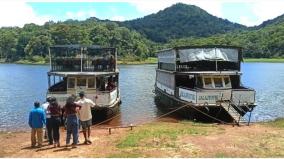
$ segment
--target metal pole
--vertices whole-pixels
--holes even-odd
[[[117,48],[115,48],[115,70],[113,71],[116,71],[117,67]]]
[[[252,112],[250,110],[249,120],[247,125],[249,126],[251,118],[251,114]]]
[[[82,51],[83,48],[81,46],[81,73],[83,69],[82,62],[83,64],[82,60],[83,62],[83,54],[82,56],[83,49]]]
[[[50,75],[48,75],[48,88],[49,88],[51,83],[50,82]]]
[[[214,50],[215,50],[215,68],[217,72],[218,69],[217,65],[216,52],[216,46]]]

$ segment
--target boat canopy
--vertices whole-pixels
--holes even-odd
[[[178,47],[170,49],[160,51],[158,54],[158,58],[159,62],[166,63],[175,63],[179,60],[180,63],[184,63],[198,61],[225,61],[234,62],[238,63],[241,59],[240,48],[238,47],[218,46],[209,46],[201,47],[203,46],[199,46],[197,47]]]
[[[103,47],[98,45],[94,45],[86,46],[76,44],[78,45],[56,45],[49,48],[50,64],[50,71],[55,72],[114,72],[117,67],[117,52],[116,48],[110,47]]]

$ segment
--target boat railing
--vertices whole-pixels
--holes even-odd
[[[225,61],[198,61],[183,63],[179,63],[181,62],[177,61],[176,70],[181,72],[186,71],[225,71],[240,70],[240,68],[239,63],[235,62]]]
[[[77,72],[111,72],[115,71],[115,60],[113,59],[89,59],[73,58],[69,58],[63,57],[65,58],[56,58],[51,61],[51,71],[58,72],[62,71],[65,72],[70,72],[68,71]]]

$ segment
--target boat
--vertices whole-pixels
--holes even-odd
[[[158,58],[158,65],[156,70],[155,93],[155,104],[162,110],[170,111],[171,110],[177,110],[177,113],[183,117],[194,120],[204,121],[233,122],[238,124],[244,122],[250,122],[251,113],[256,105],[255,102],[255,90],[245,86],[241,83],[241,76],[242,48],[234,46],[210,45],[204,46],[187,46],[175,47],[163,50],[157,52]],[[248,115],[249,119],[246,117],[243,115]]]
[[[78,96],[79,93],[83,91],[86,97],[94,101],[97,105],[92,109],[93,121],[99,121],[104,120],[113,116],[119,111],[119,106],[121,102],[119,87],[119,71],[117,65],[117,49],[110,47],[104,47],[97,45],[86,46],[78,45],[56,45],[49,48],[50,69],[47,73],[48,79],[48,85],[47,96],[55,97],[60,105],[64,106],[68,97],[73,96]]]

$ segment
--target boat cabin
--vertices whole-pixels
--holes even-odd
[[[91,99],[101,106],[111,105],[115,101],[118,99],[119,95],[119,82],[118,84],[119,74],[116,62],[116,48],[105,48],[98,46],[91,46],[69,45],[60,45],[58,46],[54,46],[50,48],[50,70],[48,73],[48,89],[47,96],[52,96],[56,97],[58,101],[61,105],[65,104],[67,98],[72,95],[78,95],[79,92],[84,91],[87,97]]]
[[[158,54],[158,67],[156,73],[156,87],[167,94],[184,101],[190,102],[197,106],[216,106],[217,101],[222,100],[231,100],[234,104],[242,106],[246,105],[254,105],[255,99],[255,92],[253,89],[243,86],[241,82],[241,72],[240,72],[242,57],[241,48],[237,47],[223,46],[199,46],[195,47],[178,47],[160,51]]]

